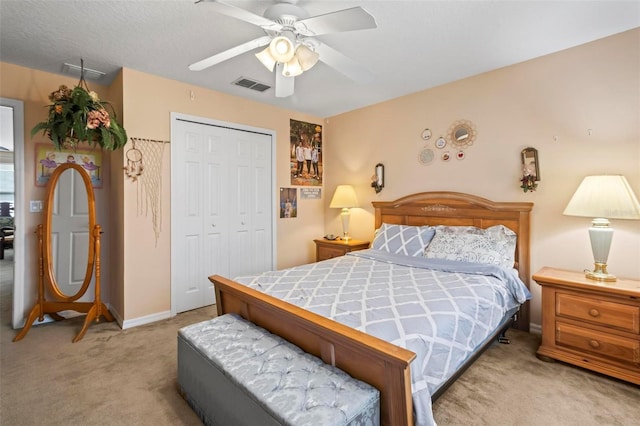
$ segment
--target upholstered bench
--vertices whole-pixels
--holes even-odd
[[[206,425],[261,425],[304,425],[323,426],[346,425],[379,425],[379,393],[377,389],[353,378],[342,371],[323,362],[283,339],[233,314],[228,314],[182,328],[178,333],[178,381],[181,393]]]

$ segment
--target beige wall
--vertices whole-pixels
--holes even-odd
[[[130,137],[164,140],[170,140],[170,113],[176,112],[276,131],[276,184],[277,188],[290,186],[289,164],[289,119],[293,119],[323,124],[320,118],[245,100],[235,97],[128,69],[123,69],[124,125]],[[166,148],[162,170],[163,181],[162,196],[162,231],[156,248],[150,217],[136,215],[136,195],[135,184],[125,180],[123,189],[124,199],[123,213],[124,217],[123,237],[124,257],[124,319],[134,319],[170,310],[170,147]],[[299,200],[298,217],[294,219],[277,219],[277,267],[281,268],[311,262],[314,258],[313,239],[323,235],[323,200]],[[195,99],[191,100],[191,90]],[[264,96],[273,96],[272,92]]]
[[[162,232],[156,245],[150,216],[138,215],[136,185],[125,179],[122,170],[127,146],[123,151],[103,154],[105,175],[104,188],[95,190],[100,224],[104,227],[102,265],[104,298],[120,322],[152,319],[157,315],[166,315],[170,309],[170,151],[166,149],[162,169],[163,181]],[[175,112],[273,130],[276,132],[276,187],[289,187],[289,119],[324,124],[321,118],[253,102],[128,69],[124,69],[108,88],[91,83],[89,87],[114,105],[129,137],[170,140],[170,113]],[[35,142],[47,142],[40,134],[31,139],[30,130],[36,123],[45,119],[49,93],[63,83],[71,87],[78,83],[76,79],[0,62],[0,96],[23,101],[25,113],[25,205],[20,207],[28,211],[28,200],[43,200],[46,190],[35,186]],[[285,220],[277,219],[277,269],[313,261],[315,254],[312,240],[323,235],[323,200],[299,200],[299,218]],[[26,314],[35,302],[37,290],[35,227],[41,222],[41,214],[27,213],[25,228],[22,232],[26,246],[25,301],[23,310]],[[190,91],[194,91],[195,99],[190,100]]]
[[[47,189],[35,185],[35,143],[51,143],[41,132],[31,138],[31,130],[37,123],[45,120],[48,112],[46,106],[50,104],[49,94],[63,84],[72,87],[78,83],[78,79],[43,72],[6,63],[0,62],[0,97],[24,101],[24,138],[25,206],[15,206],[25,210],[25,224],[24,229],[15,230],[23,238],[25,246],[25,280],[23,312],[28,313],[36,301],[37,291],[37,241],[34,233],[38,224],[43,222],[41,213],[29,213],[29,200],[45,200]],[[94,190],[96,198],[98,221],[103,227],[106,234],[111,232],[105,207],[110,191],[110,173],[103,173],[103,188]],[[109,300],[112,291],[110,270],[106,267],[103,271],[103,292],[105,300]],[[100,85],[90,83],[90,89],[96,91],[100,97],[106,99],[108,89]],[[104,242],[103,264],[109,265],[108,249],[109,242],[106,238]],[[109,154],[103,154],[103,171],[109,167]]]
[[[129,137],[169,140],[171,111],[274,130],[277,136],[276,187],[288,186],[289,118],[325,125],[325,181],[322,200],[300,200],[298,219],[277,220],[277,268],[283,268],[314,260],[313,237],[340,232],[339,211],[327,207],[337,184],[355,184],[362,208],[353,210],[351,229],[354,238],[371,239],[373,232],[372,200],[392,200],[413,192],[441,190],[468,192],[499,201],[534,201],[532,231],[532,272],[545,265],[575,269],[591,268],[592,258],[587,233],[590,220],[563,216],[562,211],[584,175],[603,173],[622,173],[640,196],[640,30],[635,30],[569,50],[334,117],[328,120],[245,100],[125,68],[108,89],[91,84],[91,88],[116,105]],[[97,191],[98,203],[108,210],[99,218],[105,225],[105,249],[111,259],[104,263],[108,301],[121,321],[134,321],[170,311],[170,166],[168,149],[162,167],[163,181],[162,232],[156,246],[150,217],[137,214],[136,185],[124,179],[121,168],[127,147],[123,151],[112,154],[109,176],[104,189]],[[32,126],[46,117],[47,95],[61,84],[74,85],[77,80],[0,62],[0,96],[25,101],[26,210],[29,200],[44,198],[44,190],[34,186],[34,142],[44,139],[28,137]],[[420,165],[417,160],[418,150],[426,143],[419,137],[423,129],[430,128],[436,137],[445,134],[452,122],[466,118],[475,124],[478,134],[476,142],[466,150],[466,159]],[[640,278],[640,222],[612,221],[616,231],[609,261],[609,271],[620,276]],[[519,188],[520,150],[531,145],[539,150],[542,181],[537,192],[524,194]],[[25,235],[27,247],[26,310],[35,300],[35,268],[31,268],[35,253],[34,229],[40,219],[38,214],[28,214]],[[369,185],[375,163],[384,162],[386,169],[386,188],[377,196]],[[540,324],[540,289],[533,284],[532,323]]]
[[[337,184],[350,183],[356,186],[362,208],[352,212],[352,236],[361,239],[371,239],[373,232],[372,200],[392,200],[414,192],[441,190],[467,192],[498,201],[530,201],[535,203],[532,222],[532,272],[546,266],[580,270],[594,267],[587,230],[591,219],[563,216],[562,211],[584,176],[592,174],[624,174],[640,197],[640,30],[637,29],[582,46],[330,118],[328,124],[326,159],[326,188],[330,193]],[[466,159],[443,162],[438,159],[425,166],[417,162],[418,151],[426,144],[421,138],[422,129],[431,128],[435,138],[446,133],[452,123],[460,119],[468,119],[476,125],[477,141],[465,151]],[[640,221],[618,221],[611,221],[616,230],[609,258],[609,271],[619,276],[640,278]],[[537,192],[524,194],[518,185],[521,174],[520,151],[527,146],[538,148],[541,178]],[[386,187],[377,196],[370,186],[370,178],[378,161],[385,163]],[[325,226],[327,232],[339,232],[339,212],[326,209]],[[532,323],[540,325],[540,289],[533,283]]]

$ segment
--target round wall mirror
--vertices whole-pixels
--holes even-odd
[[[471,121],[465,120],[460,120],[453,123],[449,129],[448,133],[450,142],[459,147],[466,147],[472,145],[476,137],[476,132],[475,127]]]

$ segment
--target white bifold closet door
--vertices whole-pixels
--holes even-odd
[[[214,289],[207,276],[217,274],[230,278],[262,272],[273,268],[273,234],[272,135],[217,125],[176,119],[172,121],[172,242],[172,309],[177,313],[216,303]]]

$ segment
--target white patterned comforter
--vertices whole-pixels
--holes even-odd
[[[402,347],[415,352],[417,356],[411,364],[412,391],[416,425],[435,425],[431,407],[431,394],[452,375],[500,323],[506,313],[530,298],[530,292],[517,276],[517,271],[495,266],[397,255],[373,249],[368,249],[320,262],[278,271],[267,272],[257,276],[234,278],[238,282]]]

